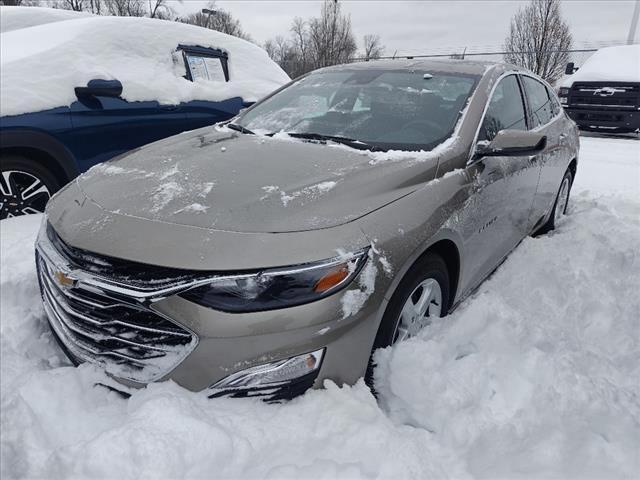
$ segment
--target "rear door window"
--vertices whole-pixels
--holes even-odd
[[[521,78],[522,78],[532,119],[532,128],[534,128],[549,123],[556,114],[554,114],[551,100],[549,94],[545,85],[531,77],[522,75]]]
[[[496,87],[491,98],[479,133],[478,140],[491,141],[500,130],[527,130],[526,118],[522,95],[520,89],[517,79],[515,75],[510,75],[503,78]]]
[[[226,80],[221,60],[220,58],[203,56],[191,54],[187,54],[187,63],[193,80],[204,80],[225,82]]]
[[[186,78],[192,81],[203,81],[225,82],[229,81],[228,60],[228,55],[220,50],[209,48],[179,45],[178,49],[182,54],[186,70]]]
[[[551,110],[552,114],[554,117],[559,114],[562,110],[562,107],[556,93],[551,89],[547,87],[547,92],[549,96],[551,103]]]

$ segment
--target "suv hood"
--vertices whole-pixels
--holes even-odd
[[[412,192],[421,184],[434,178],[437,163],[435,157],[420,162],[384,160],[385,154],[373,154],[340,145],[301,141],[290,137],[274,138],[243,134],[224,128],[207,127],[160,141],[94,167],[77,179],[77,186],[101,208],[111,213],[170,223],[235,232],[275,233],[301,231],[332,227],[349,222]],[[388,154],[389,158],[399,159],[397,154]]]

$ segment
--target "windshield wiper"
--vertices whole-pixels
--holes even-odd
[[[286,132],[290,137],[297,138],[314,140],[325,141],[332,141],[362,150],[375,150],[375,147],[359,140],[346,137],[327,135],[315,133],[306,133]]]
[[[250,134],[254,135],[255,133],[252,131],[238,124],[232,123],[231,122],[226,124],[227,127],[233,130],[238,131],[245,134]]]

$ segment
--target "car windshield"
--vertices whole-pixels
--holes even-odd
[[[352,147],[364,146],[378,149],[429,150],[450,136],[465,105],[476,84],[477,76],[421,71],[395,70],[359,70],[355,69],[314,73],[302,78],[281,91],[261,102],[241,116],[235,123],[245,131],[269,135],[281,132],[314,139],[341,140]]]

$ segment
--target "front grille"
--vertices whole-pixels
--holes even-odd
[[[598,108],[629,111],[637,110],[640,105],[640,84],[615,82],[575,82],[572,87],[569,94],[568,105],[573,108]]]
[[[65,260],[70,266],[90,272],[97,275],[106,276],[115,281],[143,288],[150,287],[156,289],[168,284],[173,284],[194,278],[194,272],[138,263],[110,257],[97,254],[73,247],[67,244],[60,238],[51,225],[47,223],[46,234],[53,247]]]
[[[164,376],[179,364],[197,345],[197,337],[182,326],[152,310],[149,304],[122,294],[122,289],[116,292],[104,290],[82,282],[60,282],[60,267],[53,261],[40,251],[43,246],[39,240],[39,249],[36,254],[38,276],[45,309],[52,329],[74,361],[81,362],[87,361],[100,364],[109,374],[139,383],[149,383]],[[56,247],[54,253],[61,254]]]

